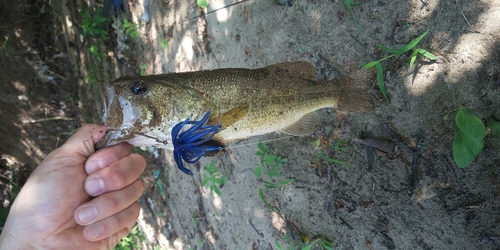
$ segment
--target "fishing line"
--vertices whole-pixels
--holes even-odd
[[[250,0],[243,0],[241,1],[227,5],[218,9],[210,11],[201,15],[196,16],[188,19],[184,21],[184,22],[193,20],[198,18],[215,12],[232,6],[243,3],[243,2],[247,2]]]
[[[252,145],[256,145],[261,142],[262,143],[267,143],[281,140],[288,139],[296,136],[291,136],[287,136],[273,139],[265,140],[257,142],[245,143],[242,145],[238,145],[227,147],[225,148],[228,149],[234,149],[242,147],[247,147]]]

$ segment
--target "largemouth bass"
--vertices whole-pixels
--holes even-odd
[[[319,116],[315,111],[322,108],[331,107],[349,111],[367,111],[373,108],[372,96],[366,91],[371,87],[373,73],[369,71],[358,71],[351,75],[337,78],[330,81],[315,81],[315,68],[309,62],[293,62],[277,64],[257,69],[226,69],[144,76],[129,76],[120,78],[112,82],[103,84],[103,92],[105,96],[105,106],[103,122],[110,127],[109,133],[100,143],[99,147],[109,146],[125,141],[135,146],[151,146],[175,150],[175,141],[182,132],[188,131],[192,127],[199,125],[197,129],[205,133],[197,133],[193,128],[183,140],[190,142],[203,140],[202,144],[206,146],[201,153],[205,153],[206,149],[221,149],[228,142],[277,131],[292,135],[306,135],[312,133],[319,123]]]

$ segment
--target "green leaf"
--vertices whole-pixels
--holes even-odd
[[[394,49],[388,48],[378,44],[377,45],[378,48],[386,52],[397,55],[401,55],[405,53],[415,47],[422,39],[428,32],[430,30],[428,30],[422,34],[418,37],[403,47],[398,49]]]
[[[280,250],[283,250],[284,249],[277,240],[275,243],[276,247]]]
[[[480,119],[473,115],[467,114],[465,110],[462,106],[460,106],[456,116],[455,120],[457,127],[461,130],[466,134],[474,138],[484,138],[486,132],[485,129],[484,125]]]
[[[409,67],[411,68],[415,61],[418,53],[418,49],[417,49],[413,51],[411,57],[410,61],[410,65]]]
[[[264,169],[264,167],[260,164],[256,164],[256,167],[254,171],[255,174],[257,179],[259,179],[261,176]]]
[[[376,64],[380,62],[381,61],[373,61],[371,62],[370,62],[361,67],[361,69],[371,68],[375,66]]]
[[[264,163],[268,165],[272,165],[275,161],[277,157],[276,155],[265,155],[263,158]]]
[[[203,175],[202,183],[201,181],[202,186],[206,186],[206,184],[207,184],[209,179],[211,178],[205,175]]]
[[[214,192],[219,196],[221,196],[221,193],[219,188],[215,185],[211,185],[210,188],[213,192]]]
[[[475,155],[470,148],[472,144],[473,145],[477,142],[473,140],[472,139],[472,138],[466,135],[465,135],[460,129],[454,137],[453,142],[453,153],[454,159],[457,164],[460,168],[464,168],[468,166],[473,160]],[[480,145],[476,145],[477,148]]]
[[[383,96],[388,103],[389,103],[389,101],[386,92],[384,79],[382,66],[380,62],[379,61],[376,65],[377,73],[377,82],[380,89],[383,95]]]
[[[268,171],[268,173],[267,173],[270,178],[278,177],[281,176],[278,171],[279,171],[279,166],[275,166],[271,167]]]
[[[207,0],[197,0],[197,5],[202,8],[207,8],[208,6],[208,4]]]
[[[315,244],[315,241],[313,241],[313,242],[309,244],[302,248],[302,250],[311,250],[313,245]]]
[[[493,136],[500,137],[500,122],[497,121],[491,118],[487,121],[487,126],[491,129],[491,133]]]
[[[363,33],[362,33],[360,28],[356,21],[356,20],[353,13],[352,6],[359,5],[362,3],[353,2],[352,0],[344,0],[344,4],[348,10],[350,17],[352,20],[356,28],[360,34],[361,37],[363,37]]]
[[[289,180],[285,180],[280,182],[279,183],[280,186],[284,186],[288,185],[295,180],[291,179],[287,179]]]
[[[216,184],[221,185],[225,183],[225,179],[221,177],[221,178],[212,177],[212,183]]]
[[[439,58],[426,50],[419,48],[417,49],[419,53],[423,55],[423,56],[428,58],[432,60],[436,60]]]
[[[454,159],[458,166],[462,168],[467,167],[473,160],[476,155],[479,154],[484,146],[484,139],[486,131],[484,125],[479,118],[473,115],[467,113],[463,106],[460,106],[455,118],[455,122],[459,130],[457,132],[454,137],[453,142],[453,153]]]

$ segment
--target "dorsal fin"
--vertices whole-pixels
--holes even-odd
[[[299,77],[299,78],[312,80],[316,78],[316,71],[314,67],[308,62],[302,61],[298,61],[296,62],[287,62],[273,65],[266,67],[272,70],[277,70],[275,69],[283,70],[287,71],[288,74],[295,77]]]
[[[319,116],[317,112],[311,112],[302,117],[301,119],[285,128],[280,131],[281,132],[289,135],[300,136],[308,135],[314,132],[318,126],[320,121]]]

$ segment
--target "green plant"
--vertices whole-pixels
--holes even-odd
[[[132,229],[129,235],[120,240],[120,241],[114,248],[114,250],[123,250],[140,249],[140,246],[138,242],[146,240],[143,232],[139,230],[137,225],[135,225]]]
[[[311,250],[314,245],[318,245],[321,249],[332,250],[333,250],[334,243],[322,237],[316,239],[310,242],[309,242],[308,238],[310,237],[306,236],[305,235],[305,239],[307,243],[302,243],[300,249],[303,250]],[[286,248],[283,246],[277,241],[275,243],[276,247],[280,250],[286,250],[284,249],[290,250],[294,250],[296,249],[293,243],[287,235],[284,236],[285,241],[289,246]]]
[[[383,51],[390,53],[390,55],[381,59],[367,63],[361,68],[363,69],[375,67],[377,71],[377,82],[380,89],[386,101],[389,102],[386,92],[384,80],[384,76],[381,62],[388,59],[392,57],[401,55],[409,51],[415,47],[423,38],[428,32],[428,30],[422,34],[418,37],[406,45],[401,48],[395,49],[388,48],[381,45],[377,43],[377,47]],[[418,54],[420,54],[425,57],[429,58],[431,60],[437,60],[438,58],[434,55],[426,50],[419,48],[415,48],[412,53],[410,61],[410,67],[412,67],[415,61]]]
[[[154,172],[155,183],[158,188],[158,189],[160,193],[163,197],[167,195],[166,194],[164,190],[164,185],[166,185],[168,184],[168,180],[163,176],[161,176],[161,171],[160,169],[156,169]]]
[[[160,46],[164,49],[168,49],[169,45],[169,41],[165,39],[164,39],[159,42]]]
[[[217,195],[221,196],[221,193],[219,188],[218,185],[222,185],[226,183],[228,178],[224,175],[223,175],[218,172],[219,168],[215,167],[215,162],[213,159],[209,165],[204,167],[204,169],[210,174],[208,175],[203,174],[202,185],[203,186],[207,186],[205,185],[210,184],[209,186],[211,191],[215,192]]]
[[[122,28],[126,34],[128,34],[131,38],[135,40],[139,39],[138,26],[138,24],[136,23],[129,22],[127,18],[124,18],[123,21]]]
[[[254,171],[256,178],[261,180],[265,185],[263,186],[267,189],[281,188],[281,192],[283,193],[287,186],[293,182],[293,179],[288,179],[276,182],[272,180],[277,177],[281,177],[279,170],[284,167],[284,165],[287,161],[287,159],[280,156],[275,155],[269,153],[270,146],[265,146],[262,142],[258,142],[258,149],[255,155],[260,156],[262,162],[255,164],[256,167]],[[263,188],[259,188],[259,196],[266,206],[271,210],[277,213],[281,217],[279,211],[268,202],[265,197]],[[265,173],[269,180],[263,180],[263,173]]]
[[[99,8],[93,16],[90,15],[90,9],[88,8],[82,12],[82,26],[83,34],[86,38],[88,36],[95,37],[99,37],[103,39],[103,40],[107,40],[106,39],[107,32],[103,29],[101,28],[103,23],[107,21],[107,18],[104,18],[101,14],[102,10],[100,9]]]
[[[344,4],[348,11],[351,19],[353,22],[361,37],[363,37],[363,34],[354,16],[353,9],[352,11],[352,6],[361,5],[361,3],[355,2],[351,0],[344,0]]]
[[[93,65],[87,73],[86,80],[87,78],[87,81],[90,85],[90,87],[94,87],[97,83],[97,69],[95,65]]]
[[[259,150],[254,154],[261,157],[261,163],[254,164],[256,167],[254,171],[255,174],[258,179],[261,178],[262,173],[265,171],[269,178],[279,177],[281,176],[278,171],[283,167],[287,160],[287,159],[280,156],[274,155],[269,153],[270,146],[266,146],[261,142],[259,142],[258,145]]]
[[[305,246],[302,247],[302,250],[311,250],[314,245],[316,245],[320,246],[321,249],[332,250],[333,250],[334,243],[327,240],[322,237],[319,238],[314,240],[310,243]]]
[[[141,75],[145,75],[146,74],[147,66],[146,64],[143,64],[139,66],[140,68],[140,73]]]
[[[4,36],[5,41],[3,42],[2,47],[3,55],[5,56],[9,56],[9,52],[7,48],[7,43],[9,38],[8,36]]]
[[[197,0],[197,5],[202,8],[207,8],[208,6],[208,4],[207,0]]]
[[[347,167],[352,168],[353,166],[347,162],[340,160],[328,157],[322,152],[320,152],[316,155],[315,162],[319,162],[322,158],[323,159],[331,163],[343,165]],[[347,143],[347,141],[345,140],[338,140],[334,143],[336,144],[330,147],[334,151],[343,151],[348,150]]]
[[[487,122],[487,126],[490,128],[492,136],[500,137],[500,122],[497,121],[491,118],[489,118]]]
[[[475,116],[472,112],[460,106],[456,115],[455,120],[456,125],[458,128],[458,130],[454,137],[453,142],[453,153],[454,159],[458,166],[462,168],[467,167],[473,161],[474,157],[480,153],[484,146],[484,138],[486,134],[486,130],[484,125],[480,119]]]

